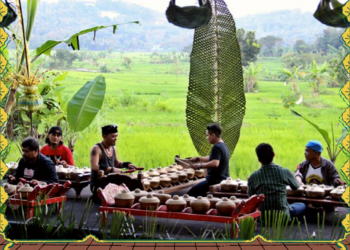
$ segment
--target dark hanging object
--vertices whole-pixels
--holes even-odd
[[[175,25],[183,28],[194,29],[208,24],[212,16],[212,9],[209,0],[203,6],[202,0],[199,0],[199,7],[195,6],[181,7],[175,5],[175,0],[171,0],[168,8],[166,12],[166,15],[169,22]]]
[[[207,25],[195,30],[193,46],[190,62],[190,72],[186,112],[186,120],[190,135],[194,145],[199,155],[209,155],[212,146],[207,141],[205,135],[206,127],[210,124],[215,122],[221,124],[222,128],[222,138],[228,147],[231,157],[238,142],[245,112],[246,101],[245,97],[240,47],[237,39],[235,22],[224,0],[207,0],[213,8],[213,17]]]
[[[8,12],[6,16],[4,17],[2,22],[0,22],[0,27],[7,27],[16,20],[17,16],[17,14],[13,8],[8,2],[7,0],[6,1],[5,5],[7,6],[8,10]]]
[[[328,26],[341,28],[345,28],[350,27],[350,24],[346,19],[345,15],[343,15],[342,10],[345,5],[341,3],[336,0],[321,0],[315,13],[314,12],[314,17],[322,23]]]

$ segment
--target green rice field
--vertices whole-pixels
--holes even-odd
[[[102,140],[100,127],[112,123],[119,124],[119,135],[117,143],[117,152],[119,160],[132,162],[136,165],[151,168],[159,166],[166,166],[173,163],[176,153],[182,157],[197,156],[186,125],[186,98],[188,86],[189,63],[180,63],[184,73],[178,76],[172,73],[173,64],[150,64],[150,53],[114,53],[104,59],[99,59],[98,64],[104,63],[111,70],[115,69],[119,72],[101,74],[106,77],[107,89],[106,98],[102,109],[90,127],[80,134],[75,147],[74,155],[75,165],[80,167],[89,166],[89,155],[91,147]],[[241,131],[240,139],[230,162],[230,177],[246,179],[253,172],[260,167],[255,154],[255,147],[262,142],[270,143],[274,148],[276,156],[274,162],[294,171],[297,165],[304,160],[304,149],[307,142],[312,139],[321,141],[325,147],[325,142],[318,132],[306,122],[299,118],[292,115],[290,110],[283,108],[281,95],[289,90],[290,86],[284,86],[283,82],[259,81],[259,93],[246,93],[246,113]],[[307,82],[301,82],[300,86],[304,99],[303,105],[294,106],[295,110],[330,132],[332,122],[335,128],[335,137],[339,138],[342,128],[339,119],[347,106],[339,95],[340,88],[328,88],[326,94],[322,94],[318,97],[312,97]],[[86,72],[68,71],[68,75],[63,84],[65,88],[63,94],[67,98],[77,91],[81,86],[102,73],[94,72]],[[275,73],[282,67],[279,60],[263,60],[259,60],[264,68]],[[99,71],[100,66],[84,62],[74,62],[73,68],[86,68]],[[129,71],[121,65],[121,56],[128,56],[134,63]],[[335,163],[338,169],[342,168],[347,160],[347,156],[342,152]],[[20,155],[16,147],[12,147],[7,161],[16,160]],[[328,154],[324,151],[323,156],[328,158]],[[202,135],[205,139],[205,130]]]

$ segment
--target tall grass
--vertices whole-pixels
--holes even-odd
[[[303,218],[304,226],[305,230],[302,230],[301,225],[301,221],[295,216],[292,220],[285,212],[281,211],[265,211],[264,216],[260,217],[261,231],[261,235],[268,240],[284,240],[295,239],[298,232],[300,236],[299,240],[300,239],[304,239],[305,234],[307,239],[311,239],[324,240],[325,226],[326,215],[324,211],[322,217],[322,221],[320,221],[320,213],[317,214],[317,226],[316,231],[310,231],[308,225],[306,217],[304,215]],[[344,229],[341,225],[341,215],[336,214],[333,216],[332,229],[329,240],[340,239],[344,233]]]
[[[50,210],[46,204],[47,196],[40,194],[35,201],[39,203],[43,200],[43,206],[35,205],[34,210],[33,217],[29,219],[26,219],[25,212],[29,205],[19,205],[19,209],[14,209],[11,205],[10,208],[17,225],[9,230],[12,230],[12,235],[16,237],[15,239],[74,239],[72,238],[80,239],[84,238],[86,235],[91,234],[91,230],[96,224],[91,229],[87,223],[92,213],[92,204],[91,200],[87,201],[86,205],[81,212],[81,216],[79,220],[76,218],[74,210],[75,202],[68,213],[67,212],[66,202],[62,201],[62,209],[54,216],[53,212],[58,209],[58,204],[52,204]]]

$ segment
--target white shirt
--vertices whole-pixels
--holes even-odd
[[[306,184],[324,184],[324,178],[321,172],[321,167],[315,168],[310,164],[309,163],[308,173],[307,171],[306,178]]]

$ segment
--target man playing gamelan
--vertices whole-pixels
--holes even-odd
[[[320,156],[323,150],[322,144],[318,141],[312,140],[307,143],[304,154],[306,160],[298,165],[295,175],[300,184],[303,183],[311,185],[314,184],[321,184],[337,186],[342,184],[342,180],[341,180],[338,172],[332,162]]]
[[[115,147],[118,135],[118,125],[108,125],[103,127],[102,126],[102,131],[103,141],[100,143],[98,143],[92,147],[90,156],[91,172],[90,188],[94,195],[96,191],[96,181],[98,177],[98,171],[103,170],[106,175],[110,173],[124,173],[120,168],[125,168],[134,169],[136,168],[132,163],[128,162],[122,162],[118,160],[116,151],[116,147]]]
[[[29,137],[22,141],[22,158],[19,162],[18,167],[14,175],[9,175],[7,180],[11,183],[16,184],[20,182],[20,178],[26,179],[30,184],[35,185],[39,184],[40,181],[48,184],[53,183],[58,183],[58,178],[55,166],[51,159],[47,157],[39,152],[39,144],[35,138]]]
[[[210,186],[217,184],[229,177],[229,150],[224,142],[221,137],[222,129],[219,124],[214,123],[208,126],[206,132],[208,142],[213,145],[211,151],[210,156],[199,157],[195,157],[191,158],[191,162],[198,162],[190,165],[194,169],[207,169],[207,175],[205,180],[191,188],[188,193],[191,196],[197,197],[200,196],[206,196]]]

